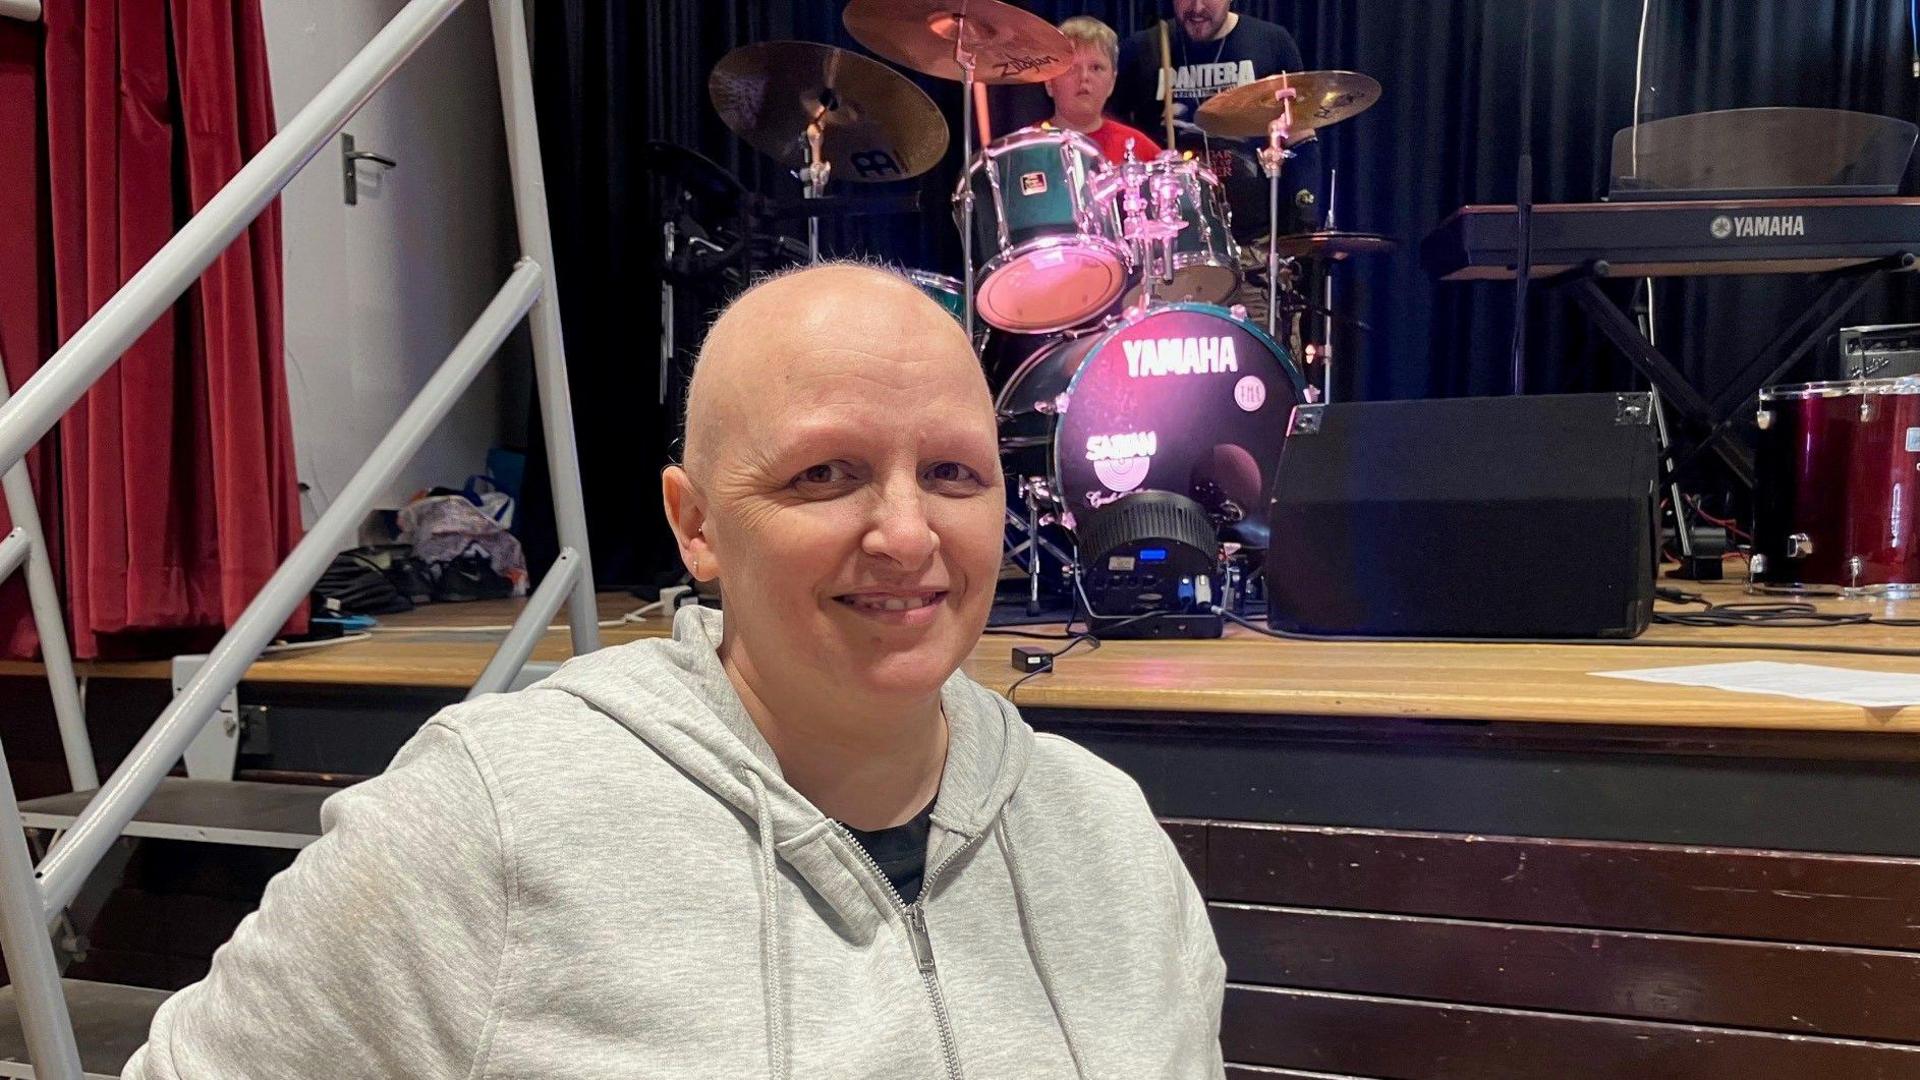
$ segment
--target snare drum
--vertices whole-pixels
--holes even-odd
[[[1156,280],[1160,268],[1135,251],[1143,280],[1129,291],[1125,301],[1132,305],[1148,294],[1158,299],[1219,304],[1231,299],[1241,284],[1240,249],[1231,234],[1231,213],[1220,180],[1197,160],[1182,158],[1178,152],[1169,151],[1151,160],[1111,167],[1095,180],[1094,195],[1124,223],[1124,200],[1130,188],[1137,193],[1150,216],[1155,214],[1155,185],[1178,194],[1175,204],[1182,227],[1172,239],[1172,281]]]
[[[1223,526],[1262,515],[1292,408],[1307,400],[1305,381],[1289,355],[1256,327],[1211,304],[1178,303],[1130,312],[1097,328],[1055,340],[1035,352],[1011,376],[995,401],[1003,416],[1002,447],[1008,477],[1045,480],[1064,526],[1074,528],[1075,518],[1139,489],[1166,490],[1194,498]]]
[[[1111,306],[1126,286],[1130,267],[1114,211],[1093,199],[1091,183],[1103,160],[1097,147],[1080,132],[1029,128],[992,142],[970,165],[955,196],[955,221],[963,222],[960,201],[970,189],[974,199],[975,306],[980,319],[995,327],[1020,333],[1047,333],[1079,325]]]
[[[1798,384],[1767,389],[1760,392],[1754,544],[1750,575],[1756,587],[1770,591],[1839,592],[1843,594],[1920,596],[1920,546],[1915,537],[1920,515],[1920,377]]]

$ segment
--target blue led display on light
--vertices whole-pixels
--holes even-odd
[[[1137,557],[1140,562],[1161,562],[1166,561],[1168,554],[1167,549],[1155,548],[1140,550]]]

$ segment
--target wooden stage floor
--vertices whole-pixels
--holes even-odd
[[[1817,652],[1818,645],[1920,650],[1920,629],[1869,625],[1801,629],[1656,626],[1636,642],[1587,646],[1278,641],[1235,627],[1217,641],[1110,642],[1093,652],[1082,647],[1058,662],[1055,671],[1019,686],[1016,703],[1040,709],[1608,724],[1685,726],[1843,732],[1920,732],[1920,708],[1881,709],[1596,677],[1599,671],[1750,660],[1766,660],[1920,674],[1920,658]],[[442,605],[386,618],[370,638],[264,657],[248,673],[248,682],[460,689],[477,677],[497,641],[519,601]],[[965,669],[985,685],[1004,691],[1019,677],[1010,664],[1011,647],[1023,639],[990,633],[975,649]],[[93,677],[167,678],[165,662],[82,664]],[[1920,617],[1920,601],[1867,603],[1821,600],[1822,610],[1871,611],[1886,617]],[[609,645],[665,634],[665,619],[602,628]],[[1668,581],[1722,603],[1753,599],[1735,582],[1706,585]],[[538,645],[535,660],[559,661],[571,654],[565,629],[555,629]],[[641,603],[624,593],[600,596],[602,618],[615,621]],[[0,663],[0,675],[37,673],[37,664]],[[1795,651],[1757,651],[1731,647],[1751,643],[1791,646]],[[1685,610],[1663,602],[1662,611]]]

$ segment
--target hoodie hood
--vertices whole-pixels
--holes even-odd
[[[771,748],[747,713],[718,656],[724,618],[719,611],[691,605],[676,612],[671,639],[638,642],[573,659],[539,686],[571,693],[611,717],[752,822],[767,821],[772,834],[761,838],[831,906],[857,940],[867,940],[892,908],[892,897],[865,869],[863,856],[822,812],[786,782]],[[948,753],[934,807],[928,866],[992,828],[1027,770],[1035,736],[1008,703],[958,672],[943,686],[942,699],[949,727]]]

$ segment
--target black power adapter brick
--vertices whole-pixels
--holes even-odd
[[[1028,646],[1013,646],[1011,660],[1014,670],[1024,673],[1029,673],[1052,670],[1054,655],[1047,649]]]

